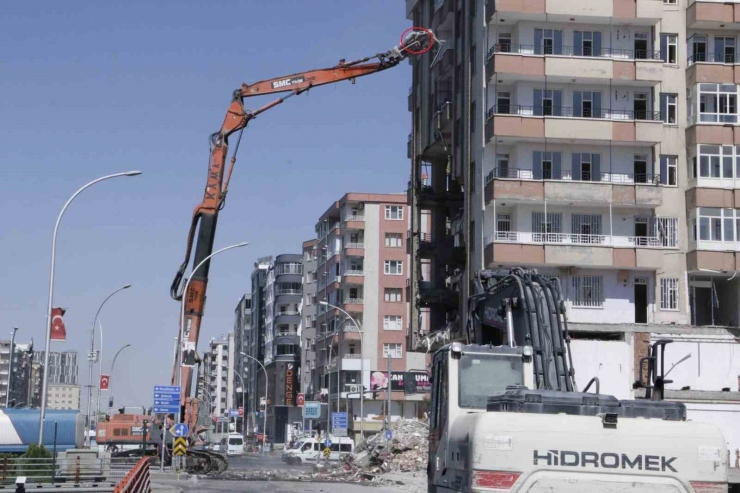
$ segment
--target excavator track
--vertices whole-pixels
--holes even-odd
[[[220,474],[228,468],[228,460],[226,456],[212,451],[188,449],[186,457],[186,471],[190,474]]]

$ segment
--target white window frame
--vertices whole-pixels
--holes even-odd
[[[400,315],[384,315],[383,329],[387,331],[401,331],[403,326],[403,317]]]
[[[668,34],[666,41],[667,52],[665,55],[666,59],[666,63],[669,64],[674,65],[678,63],[678,34]],[[672,62],[670,58],[671,48],[673,46],[675,56]]]
[[[693,238],[696,241],[720,245],[728,245],[733,248],[737,244],[738,232],[738,228],[740,225],[740,210],[699,207],[696,213],[696,217],[692,220],[692,226],[695,228]],[[708,238],[702,238],[702,226],[703,220],[706,220]],[[713,234],[718,232],[719,238],[713,237]],[[731,233],[728,230],[728,226],[733,229]],[[725,239],[729,235],[733,237],[729,239]]]
[[[666,109],[667,115],[665,115],[665,124],[676,125],[678,122],[678,107],[677,103],[678,97],[676,94],[666,94]],[[671,108],[673,111],[673,118],[670,117],[671,113]]]
[[[604,303],[603,286],[603,276],[573,276],[571,281],[573,292],[572,306],[579,308],[603,308]]]
[[[390,353],[390,359],[403,359],[403,347],[402,343],[383,343],[383,358],[388,359],[389,357],[389,351]]]
[[[660,307],[661,311],[678,311],[679,301],[679,278],[660,278],[660,294],[661,298]]]
[[[677,163],[677,156],[668,155],[664,157],[666,157],[666,161],[667,175],[665,180],[666,186],[676,187],[677,185],[678,174]],[[674,180],[671,183],[671,178]]]
[[[731,184],[734,188],[735,181],[740,177],[740,146],[728,145],[697,144],[695,160],[691,172],[693,178],[701,181],[701,186],[714,185],[722,186]],[[731,163],[729,176],[726,175],[725,163],[728,159]],[[716,167],[718,175],[713,177],[713,171]],[[706,168],[706,174],[703,174],[703,168]],[[701,162],[706,161],[706,166]]]
[[[403,220],[403,206],[397,205],[385,205],[385,220]]]
[[[384,301],[388,303],[401,303],[403,300],[403,294],[401,288],[384,288]]]
[[[385,233],[385,247],[395,248],[399,248],[403,247],[403,238],[401,233]]]
[[[384,260],[384,274],[389,275],[403,275],[403,260]]]
[[[692,107],[690,111],[696,111],[696,117],[691,119],[691,123],[714,123],[721,124],[738,122],[738,86],[734,84],[700,83],[692,87],[690,101],[692,103],[695,99],[696,108]],[[704,111],[701,110],[703,97],[712,98],[714,105],[713,111],[707,111],[706,101]],[[726,111],[719,111],[723,98]],[[734,105],[734,112],[729,111],[731,105]]]

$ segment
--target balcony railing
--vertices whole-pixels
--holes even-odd
[[[602,119],[620,121],[642,120],[657,121],[661,121],[660,112],[650,111],[641,111],[606,109],[595,109],[540,105],[538,106],[513,105],[499,105],[491,107],[487,113],[487,120],[496,115],[547,116],[573,118],[585,118]]]
[[[486,246],[495,243],[557,244],[584,245],[619,247],[664,248],[677,248],[677,245],[671,245],[669,241],[658,237],[630,236],[617,236],[582,234],[554,233],[542,233],[498,231],[486,237]]]
[[[364,303],[363,298],[349,298],[343,301],[345,305],[362,304]]]
[[[661,60],[661,52],[653,50],[637,50],[606,48],[602,47],[598,51],[593,49],[590,51],[581,49],[571,46],[564,46],[558,49],[554,47],[536,47],[532,45],[500,43],[492,46],[487,55],[489,59],[495,54],[505,53],[529,55],[544,55],[576,57],[581,58],[606,58],[620,60]]]
[[[302,295],[302,290],[292,289],[275,289],[275,296],[286,295]]]
[[[509,167],[505,168],[495,168],[487,174],[485,183],[488,184],[495,179],[506,179],[536,181],[543,180],[570,181],[604,183],[631,184],[646,184],[657,185],[660,181],[660,175],[656,174],[642,173],[631,174],[627,173],[599,172],[598,174],[588,171],[574,172],[571,170],[537,170],[537,177],[534,170],[530,169],[514,168]]]
[[[346,354],[341,357],[344,359],[348,359],[357,360],[362,359],[362,356],[359,354]]]
[[[359,332],[359,330],[357,326],[353,325],[345,325],[343,329],[344,332]]]
[[[364,249],[364,243],[347,243],[344,248],[347,249]]]
[[[349,216],[346,216],[344,220],[345,222],[354,221],[365,221],[365,216],[363,215],[353,215]]]
[[[362,276],[364,275],[364,271],[362,270],[346,270],[343,275],[346,276]]]
[[[734,54],[723,54],[706,53],[702,54],[698,54],[692,55],[687,58],[689,65],[700,62],[703,63],[709,63],[732,64],[740,63],[740,54],[732,55]]]

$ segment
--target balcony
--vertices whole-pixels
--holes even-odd
[[[345,299],[343,304],[346,311],[350,313],[363,313],[364,300],[361,298],[349,298]]]
[[[498,242],[507,243],[541,244],[576,245],[599,246],[605,246],[619,248],[646,248],[677,249],[679,245],[667,246],[661,238],[641,236],[618,236],[579,234],[557,233],[506,232],[499,231],[486,237],[486,245]]]
[[[454,184],[450,185],[450,190],[440,190],[428,185],[419,185],[418,187],[420,194],[420,205],[450,205],[463,202],[463,193],[461,189]]]
[[[451,130],[451,126],[454,120],[454,114],[452,102],[446,101],[439,105],[437,110],[433,117],[436,124],[437,130],[444,132]]]
[[[541,106],[503,105],[493,107],[488,110],[485,133],[487,143],[495,136],[537,141],[550,140],[572,142],[576,140],[608,142],[612,141],[642,143],[653,145],[661,141],[663,134],[663,123],[659,112],[602,109],[583,112],[577,108],[559,107],[546,108]]]
[[[641,173],[636,174],[605,172],[600,172],[598,177],[590,172],[583,171],[576,175],[570,170],[557,170],[535,171],[531,169],[509,168],[495,168],[487,174],[485,182],[485,200],[487,205],[493,201],[503,199],[529,201],[534,200],[558,202],[612,203],[616,205],[633,205],[655,207],[662,205],[662,190],[657,186],[660,182],[660,175]]]
[[[687,29],[718,29],[735,30],[740,29],[740,3],[732,0],[689,0],[689,6],[686,12],[686,19]]]
[[[345,217],[344,222],[345,229],[352,230],[361,230],[365,228],[365,215],[351,215]]]
[[[344,284],[355,285],[362,285],[364,282],[364,271],[360,270],[352,270],[348,269],[343,273],[342,277]]]
[[[365,245],[361,242],[355,242],[353,243],[346,243],[344,246],[344,252],[346,256],[359,257],[364,257],[364,251]]]
[[[499,81],[542,80],[547,77],[550,82],[567,82],[576,79],[589,79],[593,83],[608,83],[612,80],[625,81],[641,81],[651,84],[661,82],[663,78],[663,64],[660,51],[614,49],[601,48],[598,53],[593,52],[584,56],[581,51],[569,46],[558,47],[557,52],[541,54],[536,52],[535,46],[516,44],[496,44],[489,51],[486,64],[486,74],[489,81],[495,73]]]
[[[486,0],[486,15],[487,21],[491,20],[495,14],[504,15],[507,21],[516,21],[523,20],[542,21],[567,20],[572,17],[584,18],[582,22],[592,24],[608,24],[616,20],[627,20],[636,25],[653,25],[661,19],[663,14],[663,0],[602,0],[598,2],[591,0]]]
[[[695,55],[688,56],[687,83],[688,86],[692,86],[698,83],[740,84],[740,68],[736,65],[740,64],[740,55],[734,55],[706,53]]]

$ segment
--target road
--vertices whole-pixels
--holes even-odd
[[[289,465],[283,462],[279,453],[273,453],[266,456],[231,456],[228,458],[229,462],[229,470],[250,470],[261,469],[282,470],[289,469],[310,471],[312,466],[301,466]]]
[[[207,479],[192,479],[179,481],[167,480],[154,480],[153,493],[174,493],[178,492],[187,493],[219,493],[224,492],[247,493],[400,493],[400,488],[378,487],[372,487],[370,491],[367,486],[356,484],[308,482],[247,481],[230,481]]]

